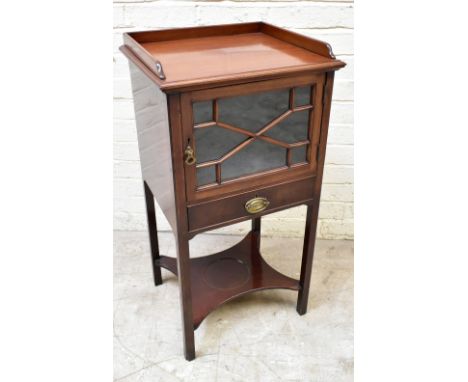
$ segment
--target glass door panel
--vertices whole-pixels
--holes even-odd
[[[222,163],[222,181],[230,180],[254,173],[258,173],[283,167],[285,166],[286,150],[282,147],[268,143],[262,140],[253,140],[251,143],[238,153],[229,158]]]
[[[219,184],[239,178],[276,169],[287,169],[293,166],[308,163],[311,140],[311,128],[312,122],[314,85],[310,85],[225,98],[193,103],[194,149],[197,157],[196,172],[196,182],[198,187]]]

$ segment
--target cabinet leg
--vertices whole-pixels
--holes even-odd
[[[153,194],[150,189],[146,182],[144,182],[144,188],[146,205],[146,209],[151,252],[152,263],[154,283],[156,286],[162,284],[161,270],[159,266],[156,265],[156,261],[160,258],[159,249],[158,239],[157,232],[157,227],[156,214]]]
[[[319,204],[318,202],[313,202],[307,209],[307,216],[305,234],[301,267],[300,280],[300,286],[301,288],[298,294],[297,307],[297,312],[301,315],[305,314],[307,310],[309,292],[313,258],[315,244],[317,223]]]
[[[260,250],[261,231],[261,217],[256,218],[252,219],[252,232],[255,234],[258,251],[259,250]]]
[[[184,346],[184,353],[186,360],[190,361],[195,358],[194,327],[192,306],[191,289],[191,276],[189,250],[189,241],[187,235],[176,234],[177,257],[178,275],[178,279],[180,291],[180,296],[182,317]]]

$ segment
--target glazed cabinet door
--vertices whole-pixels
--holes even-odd
[[[317,166],[317,153],[319,141],[324,75],[308,75],[300,77],[258,82],[191,92],[182,95],[182,121],[184,133],[186,189],[189,202],[202,200],[265,185],[291,180],[309,174],[314,174]]]

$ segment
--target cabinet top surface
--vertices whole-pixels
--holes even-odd
[[[122,49],[127,49],[159,77],[157,81],[162,89],[167,89],[233,80],[253,79],[257,77],[281,75],[310,70],[333,70],[345,66],[343,62],[335,59],[328,44],[263,23],[251,23],[204,27],[130,33],[124,36],[125,45]],[[160,63],[162,70],[156,68]]]
[[[242,74],[264,70],[270,70],[307,65],[326,63],[329,59],[261,33],[250,33],[228,36],[219,36],[148,43],[141,44],[151,55],[162,63],[167,78],[173,81],[178,81],[220,76]]]

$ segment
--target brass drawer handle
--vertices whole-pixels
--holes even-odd
[[[187,146],[184,152],[184,160],[187,165],[191,165],[195,164],[196,160],[193,149],[189,146]]]
[[[245,207],[246,211],[251,214],[255,214],[263,211],[269,206],[270,202],[264,197],[256,197],[246,202]]]

